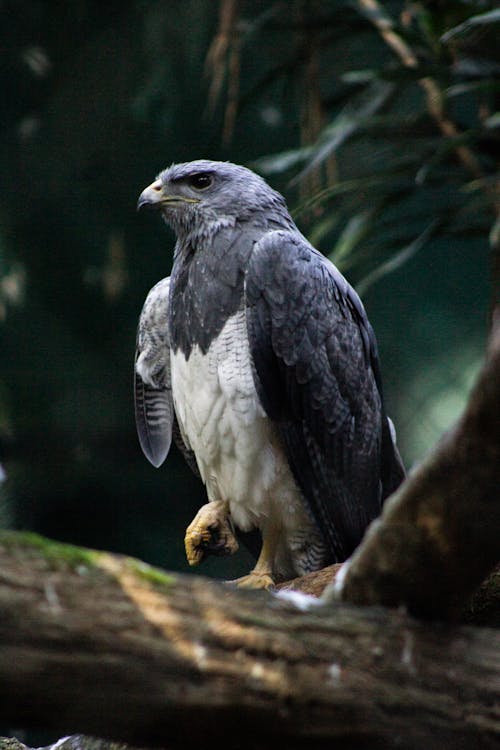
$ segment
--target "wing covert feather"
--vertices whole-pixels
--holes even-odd
[[[333,560],[344,560],[359,543],[367,525],[380,512],[382,493],[380,459],[384,416],[380,388],[375,338],[359,298],[341,274],[297,232],[275,231],[267,235],[255,246],[246,276],[246,315],[256,385],[263,407],[270,418],[275,421],[284,443],[290,466],[312,514],[330,546]]]

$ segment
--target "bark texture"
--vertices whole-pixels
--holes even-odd
[[[359,607],[344,603],[329,605],[301,594],[242,591],[217,582],[193,576],[169,576],[130,559],[51,544],[38,538],[15,535],[4,535],[0,545],[0,724],[44,728],[61,735],[83,732],[143,746],[181,748],[222,743],[230,748],[268,748],[277,744],[291,748],[351,747],[362,748],[494,748],[500,742],[499,682],[500,634],[493,630],[416,621],[402,611]]]

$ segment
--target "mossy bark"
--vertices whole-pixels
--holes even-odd
[[[175,748],[224,743],[233,748],[266,748],[282,744],[289,748],[317,748],[335,743],[340,747],[496,748],[500,737],[500,716],[498,712],[500,633],[490,629],[420,622],[399,610],[359,607],[344,603],[329,604],[300,595],[297,602],[269,592],[242,591],[201,577],[157,573],[137,561],[104,553],[70,554],[71,548],[42,544],[30,537],[4,535],[0,542],[0,643],[0,722],[4,725],[43,728],[60,736],[80,732],[143,746]]]

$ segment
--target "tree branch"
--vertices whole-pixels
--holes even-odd
[[[224,742],[232,747],[269,749],[278,741],[290,748],[314,748],[349,739],[349,747],[482,748],[496,748],[500,731],[498,667],[500,636],[494,630],[420,623],[398,610],[364,609],[346,604],[327,606],[296,594],[299,604],[265,592],[243,591],[200,577],[164,574],[131,559],[50,544],[37,538],[3,534],[0,550],[0,638],[3,646],[0,662],[0,723],[49,729],[59,735],[83,732],[138,744],[173,748]]]
[[[460,623],[465,624],[475,625],[500,629],[500,566],[498,566],[483,582],[468,601],[466,601],[460,613]],[[334,581],[343,564],[335,564],[318,571],[312,572],[301,577],[279,584],[277,588],[280,591],[294,591],[320,598]],[[331,592],[326,592],[326,598],[332,597]]]

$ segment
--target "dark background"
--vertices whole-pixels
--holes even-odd
[[[499,23],[470,25],[446,42],[442,34],[495,7],[487,2],[385,3],[399,33],[415,51],[421,71],[433,76],[445,98],[446,110],[480,165],[472,174],[456,155],[458,139],[446,138],[430,111],[418,75],[404,66],[356,4],[339,2],[218,2],[208,0],[99,2],[68,0],[64,3],[19,1],[1,3],[0,114],[0,456],[0,526],[37,531],[60,540],[134,555],[163,567],[186,571],[182,534],[206,495],[175,449],[158,471],[142,455],[134,432],[132,373],[136,322],[147,291],[171,267],[173,236],[156,216],[135,213],[136,197],[165,165],[197,158],[226,159],[255,168],[284,193],[302,231],[358,285],[378,338],[387,400],[407,467],[419,460],[459,415],[482,357],[492,296],[498,280],[491,276],[495,219],[488,187],[494,184],[498,153],[498,60],[494,35]],[[250,563],[244,554],[235,560],[211,561],[199,572],[228,577],[246,572]]]

